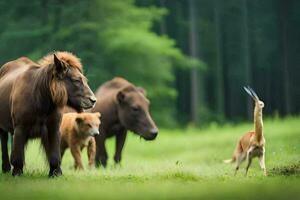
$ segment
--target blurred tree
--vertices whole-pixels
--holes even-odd
[[[175,125],[175,101],[177,93],[174,87],[174,81],[173,66],[188,67],[191,61],[185,57],[178,48],[175,48],[175,41],[165,36],[160,36],[151,31],[155,22],[160,20],[166,13],[166,9],[153,7],[145,8],[136,6],[134,0],[123,0],[105,1],[101,0],[79,1],[64,0],[64,1],[33,0],[29,4],[19,0],[12,6],[8,3],[3,3],[7,11],[1,14],[10,19],[7,25],[8,29],[5,29],[0,38],[2,42],[10,42],[8,46],[0,45],[0,52],[8,56],[2,57],[2,62],[23,55],[27,55],[36,60],[46,53],[55,50],[65,50],[73,52],[81,58],[85,67],[92,88],[96,89],[99,85],[115,76],[121,76],[138,85],[145,87],[148,95],[152,102],[153,113],[158,124]],[[17,42],[23,44],[21,49]]]
[[[224,100],[225,102],[224,95],[224,80],[223,75],[224,77],[223,60],[223,34],[222,20],[221,11],[223,3],[223,1],[215,0],[214,1],[214,21],[215,25],[216,45],[217,51],[216,55],[217,61],[215,74],[216,74],[215,78],[216,86],[215,95],[217,107],[218,116],[220,121],[223,121],[225,116],[224,115]]]
[[[242,33],[243,37],[243,48],[245,72],[245,84],[248,85],[252,85],[252,74],[250,52],[251,52],[250,49],[249,29],[248,14],[248,1],[246,0],[242,0],[242,7],[243,25],[243,29]],[[248,119],[252,119],[253,112],[252,103],[253,105],[253,100],[249,98],[247,98],[247,111]]]
[[[290,90],[289,69],[289,62],[288,55],[289,57],[288,37],[289,39],[288,32],[289,34],[288,27],[288,21],[287,23],[288,17],[288,11],[290,4],[291,0],[280,0],[279,9],[280,9],[279,13],[280,27],[282,40],[281,47],[282,61],[284,88],[284,112],[287,114],[291,112],[291,103],[292,103],[290,99]]]
[[[252,114],[252,102],[242,89],[242,85],[250,84],[266,103],[265,111],[266,115],[282,115],[299,114],[300,110],[299,98],[300,48],[297,42],[300,36],[300,17],[299,12],[300,2],[295,0],[239,0],[196,0],[116,0],[112,1],[98,0],[81,1],[77,0],[33,0],[29,1],[17,0],[15,1],[0,1],[0,61],[3,63],[21,56],[28,56],[34,60],[53,50],[65,50],[72,51],[81,58],[93,89],[115,76],[123,76],[130,81],[147,89],[154,117],[159,124],[171,127],[199,122],[203,125],[213,122],[222,122],[226,120],[239,121],[249,118]],[[191,59],[185,55],[200,59]]]
[[[196,23],[197,17],[195,1],[193,0],[189,0],[189,6],[190,32],[189,41],[190,51],[190,55],[194,58],[198,58],[199,56],[199,51],[198,49],[200,45],[199,44],[198,34],[197,27],[197,21]],[[191,113],[191,122],[196,125],[199,123],[199,113],[198,109],[199,105],[199,80],[198,69],[194,66],[191,70],[191,101],[190,105]]]

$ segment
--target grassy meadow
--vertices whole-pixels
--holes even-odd
[[[224,164],[222,160],[230,158],[239,136],[243,133],[252,129],[253,124],[228,125],[220,127],[214,126],[201,130],[196,129],[176,130],[161,130],[156,141],[147,142],[130,133],[124,148],[122,166],[114,166],[112,160],[114,149],[114,140],[109,140],[107,145],[110,157],[108,169],[89,169],[79,172],[72,169],[73,161],[69,150],[65,155],[62,163],[63,177],[51,179],[47,178],[48,170],[46,162],[38,141],[34,141],[29,144],[26,151],[26,165],[23,177],[14,178],[9,174],[0,174],[0,199],[7,199],[132,199],[238,199],[300,199],[300,132],[299,128],[300,118],[286,118],[288,119],[265,120],[266,152],[266,164],[268,172],[268,177],[263,176],[258,164],[259,160],[255,159],[249,171],[248,177],[244,176],[244,163],[237,176],[233,176],[234,166]],[[83,161],[87,163],[86,151],[84,150]]]

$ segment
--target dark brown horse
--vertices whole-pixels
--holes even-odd
[[[114,159],[116,164],[121,162],[122,152],[127,135],[127,131],[129,130],[141,136],[146,140],[154,140],[158,134],[158,129],[150,114],[149,107],[150,102],[146,96],[146,91],[142,88],[136,86],[124,79],[116,77],[100,86],[96,93],[97,98],[97,102],[95,106],[92,110],[92,112],[101,112],[101,119],[100,134],[96,136],[96,142],[97,146],[96,151],[96,162],[97,166],[101,165],[105,167],[107,163],[108,156],[105,145],[105,142],[107,138],[115,136],[116,140],[116,147]]]
[[[72,54],[67,52],[56,52],[46,56],[37,63],[35,63],[27,58],[23,57],[5,64],[0,70],[0,130],[2,150],[2,168],[3,172],[10,172],[10,166],[7,145],[8,132],[13,133],[13,147],[11,155],[11,163],[13,167],[12,175],[14,176],[23,174],[24,156],[24,148],[28,139],[40,137],[47,156],[50,168],[49,176],[58,176],[62,174],[60,166],[61,160],[60,155],[59,142],[59,128],[61,120],[61,110],[66,104],[79,112],[85,109],[91,108],[95,105],[96,99],[93,93],[89,87],[82,71],[82,66],[78,58]]]

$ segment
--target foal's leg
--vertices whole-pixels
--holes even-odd
[[[70,150],[72,155],[74,159],[74,168],[79,170],[83,170],[84,168],[81,157],[81,149],[80,144],[73,142],[71,142],[70,146]]]
[[[89,164],[90,167],[95,167],[95,163],[96,147],[96,143],[94,137],[92,137],[89,141],[87,149]]]
[[[14,131],[13,144],[13,148],[11,156],[11,162],[13,166],[12,176],[19,176],[23,173],[24,157],[24,149],[28,139],[24,132],[20,127],[16,127]]]
[[[61,161],[65,152],[68,147],[68,146],[67,142],[63,141],[62,137],[60,143],[60,149]]]
[[[8,147],[7,145],[8,141],[8,133],[4,131],[1,128],[0,131],[1,144],[2,156],[2,172],[5,173],[9,172],[11,168],[10,161],[9,162]]]
[[[59,147],[61,148],[61,161],[62,159],[64,154],[67,148],[68,147],[63,146]]]

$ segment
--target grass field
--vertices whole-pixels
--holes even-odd
[[[244,168],[241,168],[237,176],[233,176],[233,166],[221,163],[223,159],[230,158],[238,138],[244,132],[252,129],[252,124],[244,124],[236,126],[211,127],[203,130],[190,129],[186,130],[161,130],[159,136],[156,141],[148,142],[141,140],[136,136],[130,133],[123,154],[122,166],[114,166],[112,161],[114,146],[114,140],[109,140],[108,145],[110,157],[110,166],[106,169],[96,169],[77,172],[72,169],[73,162],[69,151],[65,155],[62,165],[64,176],[59,178],[51,179],[47,178],[48,169],[42,152],[37,141],[31,142],[26,150],[26,165],[23,177],[14,178],[7,174],[0,174],[0,199],[89,199],[198,199],[202,198],[211,199],[300,199],[300,131],[299,127],[300,118],[281,119],[265,121],[266,153],[266,164],[269,176],[265,178],[259,168],[258,159],[254,160],[253,164],[249,171],[249,177],[244,177]],[[84,161],[87,162],[86,154],[84,150]]]

